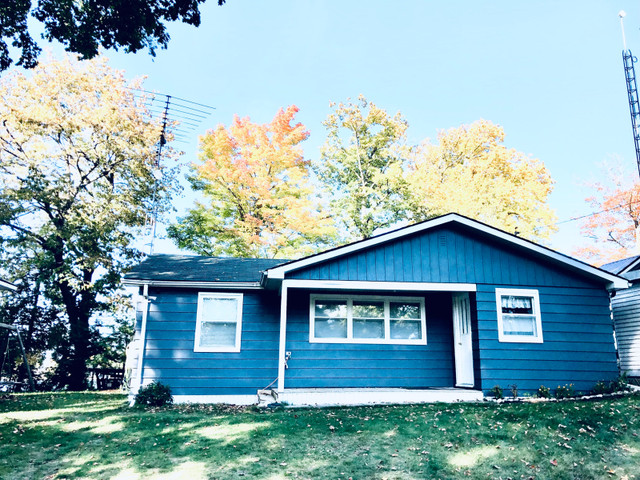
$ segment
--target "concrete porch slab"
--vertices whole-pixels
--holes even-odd
[[[286,389],[278,394],[278,402],[284,403],[290,406],[346,406],[392,404],[407,404],[445,402],[472,402],[481,401],[484,397],[482,392],[477,390],[455,388],[413,389],[391,388],[344,388],[340,389],[324,388],[314,389]]]

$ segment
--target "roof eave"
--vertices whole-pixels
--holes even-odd
[[[5,281],[0,279],[0,290],[17,291],[18,287],[9,282]]]
[[[167,280],[130,279],[123,279],[123,285],[134,286],[140,286],[147,285],[153,287],[195,288],[216,289],[231,290],[241,290],[262,289],[260,282],[215,282],[193,281]]]
[[[634,268],[640,264],[640,255],[639,257],[624,268],[618,273],[619,275],[621,274],[630,272]]]

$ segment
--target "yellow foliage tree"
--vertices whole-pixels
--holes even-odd
[[[200,143],[200,164],[194,166],[195,174],[191,179],[194,189],[202,191],[209,204],[198,203],[178,224],[169,228],[169,234],[181,248],[187,248],[204,255],[227,255],[243,257],[294,257],[315,252],[330,238],[334,231],[329,218],[320,214],[312,192],[309,175],[309,162],[305,160],[299,144],[310,135],[302,123],[291,124],[299,108],[291,106],[279,111],[271,122],[262,125],[251,122],[249,118],[235,117],[230,127],[220,125],[203,136]]]
[[[542,162],[503,145],[505,135],[503,128],[488,121],[480,120],[468,125],[439,132],[437,143],[425,142],[414,150],[408,166],[406,178],[410,188],[409,208],[415,220],[423,220],[451,212],[456,212],[512,233],[516,232],[523,237],[534,240],[545,240],[555,229],[556,216],[546,202],[554,184],[548,171]]]
[[[21,270],[35,271],[46,289],[48,300],[66,314],[70,346],[69,354],[59,362],[59,368],[68,363],[67,387],[74,389],[85,389],[86,360],[95,352],[95,336],[90,323],[91,316],[113,309],[123,271],[139,258],[130,245],[150,210],[167,211],[174,186],[174,174],[168,169],[158,179],[154,163],[161,129],[159,122],[153,120],[141,97],[137,99],[130,87],[140,87],[139,82],[129,83],[121,72],[111,69],[103,58],[82,62],[67,58],[41,64],[28,75],[11,71],[0,80],[0,251],[4,263],[21,264]],[[175,152],[167,147],[164,158],[174,156]]]

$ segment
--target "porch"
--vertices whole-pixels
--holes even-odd
[[[277,389],[281,400],[291,404],[316,405],[345,404],[410,403],[478,400],[477,396],[468,393],[476,384],[473,360],[471,300],[469,293],[475,291],[475,285],[387,282],[284,280],[282,286],[280,336],[280,359]],[[350,400],[356,393],[358,400]]]

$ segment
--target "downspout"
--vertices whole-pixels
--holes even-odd
[[[286,280],[282,280],[281,290],[280,325],[278,372],[278,376],[277,391],[279,394],[284,392],[284,388],[286,364],[286,343],[287,311],[287,297],[288,289]]]
[[[616,295],[616,290],[609,290],[609,302],[610,316],[611,322],[613,329],[613,335],[614,345],[616,356],[616,362],[618,371],[618,375],[622,375],[621,366],[621,361],[619,348],[618,344],[617,333],[617,328],[613,311],[613,299]]]
[[[133,403],[133,396],[138,392],[142,385],[143,379],[143,369],[144,355],[146,344],[146,331],[149,306],[148,284],[143,284],[143,297],[144,301],[143,306],[141,328],[138,352],[138,359],[136,373],[135,389],[133,389],[130,396],[131,403]]]

